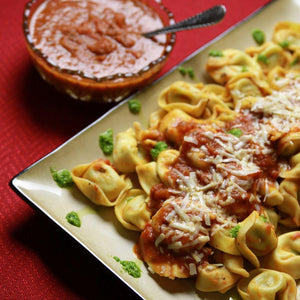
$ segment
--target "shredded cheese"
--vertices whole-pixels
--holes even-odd
[[[172,187],[168,190],[174,195],[163,203],[162,209],[172,207],[164,217],[165,223],[161,224],[159,236],[155,239],[155,246],[159,247],[162,242],[167,244],[167,248],[174,251],[180,251],[188,248],[195,263],[190,263],[186,266],[191,276],[197,275],[197,266],[204,256],[202,249],[212,236],[221,230],[228,230],[237,224],[238,218],[235,214],[229,213],[226,209],[229,205],[234,205],[237,197],[254,206],[257,211],[261,209],[260,205],[276,191],[270,192],[270,187],[279,188],[278,182],[260,176],[263,172],[255,157],[277,155],[272,147],[272,136],[274,132],[283,134],[290,131],[296,126],[300,126],[300,82],[293,82],[285,89],[265,97],[258,97],[250,111],[240,109],[237,104],[235,111],[241,115],[249,113],[253,115],[253,121],[251,118],[251,130],[237,137],[227,132],[216,124],[212,124],[211,129],[208,127],[188,133],[184,136],[183,141],[192,144],[189,148],[190,153],[203,152],[204,156],[203,161],[208,164],[209,168],[205,174],[203,170],[198,169],[182,173],[175,166],[171,167],[172,173],[176,175],[176,182],[169,180]],[[207,143],[201,144],[197,134],[208,139]],[[281,170],[288,169],[287,163],[278,163]],[[222,264],[207,266],[207,270],[222,266]],[[243,128],[243,124],[235,124],[236,128]],[[201,179],[205,175],[206,181]],[[257,190],[253,191],[253,185]]]

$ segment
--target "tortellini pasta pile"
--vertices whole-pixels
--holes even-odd
[[[243,300],[254,300],[297,299],[296,280],[300,279],[300,59],[300,25],[290,22],[280,22],[275,26],[272,40],[243,50],[229,49],[211,52],[206,63],[206,71],[216,83],[207,84],[178,81],[165,88],[158,97],[159,110],[149,115],[149,126],[145,130],[137,121],[132,127],[116,135],[111,160],[101,158],[92,162],[75,167],[72,171],[73,180],[80,191],[95,204],[114,207],[116,218],[127,229],[141,232],[138,244],[139,253],[151,272],[170,279],[194,277],[196,289],[202,292],[218,292],[223,294],[234,287]]]

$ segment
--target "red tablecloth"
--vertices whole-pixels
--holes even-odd
[[[0,60],[0,151],[1,155],[0,166],[0,299],[103,299],[103,294],[109,294],[111,299],[125,299],[135,297],[131,291],[84,250],[55,226],[45,217],[34,211],[9,188],[8,183],[13,176],[61,144],[100,116],[109,109],[111,105],[85,105],[74,101],[60,94],[42,80],[33,67],[26,50],[22,30],[22,16],[25,0],[2,0],[0,12],[0,39],[1,43]],[[249,1],[233,0],[161,0],[173,12],[177,21],[195,14],[214,5],[223,4],[227,7],[227,14],[222,22],[212,27],[177,33],[176,45],[161,75],[170,69],[201,46],[254,12],[271,0],[253,0]]]

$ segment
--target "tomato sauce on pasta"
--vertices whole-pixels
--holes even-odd
[[[266,300],[270,300],[283,295],[288,299],[296,299],[296,280],[300,278],[300,246],[299,231],[300,219],[300,63],[294,61],[300,50],[300,25],[284,21],[275,27],[273,40],[258,47],[252,47],[245,50],[229,49],[211,52],[206,65],[206,71],[219,84],[190,83],[178,80],[161,92],[158,101],[161,110],[150,115],[148,129],[142,129],[139,123],[134,123],[134,128],[118,133],[114,147],[113,164],[120,173],[117,177],[123,184],[122,190],[114,201],[116,217],[127,228],[141,232],[135,251],[140,259],[144,261],[150,272],[172,279],[194,277],[196,289],[202,292],[216,292],[225,293],[235,286],[242,299],[257,299],[257,291],[262,292]],[[127,174],[136,171],[139,187],[134,187]],[[288,39],[288,46],[280,47],[283,37]],[[282,234],[282,226],[291,230]],[[273,282],[265,287],[261,282]],[[100,184],[102,191],[107,187]]]

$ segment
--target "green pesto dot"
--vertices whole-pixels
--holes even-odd
[[[194,79],[195,77],[195,73],[193,68],[188,68],[187,71],[188,74],[191,79]]]
[[[270,63],[269,62],[269,58],[265,55],[263,54],[259,54],[257,58],[257,60],[262,62],[266,64]]]
[[[113,256],[113,259],[118,262],[120,262],[121,261],[119,257],[115,256]]]
[[[57,184],[59,187],[64,188],[69,187],[73,185],[73,180],[71,175],[69,171],[65,169],[59,170],[58,171],[52,168],[50,168],[51,174],[53,179]]]
[[[113,150],[113,130],[111,129],[107,129],[106,131],[102,133],[99,137],[99,145],[101,149],[105,155],[109,155],[112,154]]]
[[[223,57],[223,53],[222,52],[218,50],[213,49],[211,50],[210,50],[208,55],[214,57]]]
[[[193,68],[191,68],[191,67],[187,69],[187,73],[190,78],[193,79],[195,78],[195,74]]]
[[[234,227],[230,229],[230,235],[232,238],[236,238],[241,227],[239,224]]]
[[[194,69],[192,67],[186,68],[185,68],[181,66],[180,67],[179,65],[178,70],[182,76],[188,75],[191,79],[194,79],[195,77]]]
[[[81,221],[77,213],[73,211],[69,213],[66,216],[67,221],[72,225],[77,227],[81,227]]]
[[[156,160],[160,152],[161,152],[167,149],[168,147],[168,146],[165,142],[161,141],[157,142],[155,146],[151,149],[150,153],[153,160]]]
[[[260,45],[264,43],[265,41],[265,33],[261,30],[257,29],[252,31],[252,36],[258,45]]]
[[[178,70],[182,76],[185,76],[187,72],[187,69],[181,66],[180,67],[179,65]]]
[[[279,45],[283,48],[285,48],[289,47],[290,43],[289,41],[285,40],[279,43]]]
[[[240,137],[243,133],[241,129],[239,128],[233,128],[229,130],[228,129],[227,133],[231,134],[237,137]]]
[[[141,102],[139,100],[135,99],[132,99],[128,101],[128,105],[130,112],[132,112],[134,114],[138,114],[141,110]]]
[[[141,277],[141,270],[136,263],[132,261],[122,260],[118,257],[114,256],[113,259],[119,263],[121,264],[123,270],[126,272],[131,276],[135,278],[137,278]]]

